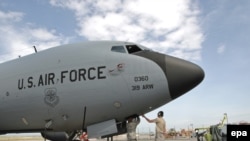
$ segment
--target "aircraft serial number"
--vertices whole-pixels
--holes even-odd
[[[154,89],[154,84],[136,84],[138,85],[133,85],[131,86],[131,90],[134,91],[145,90]],[[134,78],[134,82],[143,82],[144,83],[149,81],[149,77],[145,75],[146,76],[135,76]]]
[[[134,76],[134,81],[137,82],[144,81],[148,81],[149,80],[148,76],[136,76],[135,78]]]

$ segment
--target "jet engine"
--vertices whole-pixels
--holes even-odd
[[[49,140],[54,141],[67,141],[68,139],[68,134],[65,132],[58,132],[48,131],[44,131],[46,132],[41,132],[42,137]]]

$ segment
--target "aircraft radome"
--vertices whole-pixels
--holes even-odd
[[[91,41],[89,42],[65,45],[52,48],[0,64],[0,79],[1,83],[0,88],[0,134],[13,133],[41,132],[44,138],[54,141],[69,141],[74,140],[75,135],[82,130],[87,130],[89,137],[109,136],[126,132],[126,119],[131,116],[136,115],[140,115],[151,111],[161,106],[182,95],[196,86],[204,79],[204,71],[198,66],[190,62],[153,51],[141,45],[130,42],[112,41]]]

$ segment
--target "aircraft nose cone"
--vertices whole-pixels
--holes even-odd
[[[163,54],[155,52],[149,51],[141,51],[143,52],[138,52],[134,54],[140,56],[150,59],[159,65],[164,73],[168,82],[168,86],[172,100],[180,96],[190,90],[196,86],[203,80],[204,76],[204,71],[197,65],[193,63],[178,58]]]
[[[187,61],[170,56],[166,55],[165,58],[165,73],[167,77],[171,98],[174,99],[180,96],[190,90],[196,86],[203,80],[204,76],[204,71],[197,65]]]

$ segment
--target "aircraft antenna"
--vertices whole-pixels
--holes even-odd
[[[36,46],[33,46],[33,47],[35,51],[36,54],[37,52]]]
[[[87,109],[85,105],[84,108],[84,113],[83,117],[82,130],[80,131],[73,131],[69,137],[67,141],[69,140],[69,141],[73,140],[73,139],[76,135],[78,133],[82,134],[82,133],[87,131],[84,129],[86,118],[86,111]]]
[[[85,105],[84,110],[83,121],[82,128],[83,132],[84,130],[84,129],[86,118],[86,111],[87,109]]]

